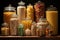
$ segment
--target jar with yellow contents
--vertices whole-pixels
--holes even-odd
[[[9,22],[12,14],[16,14],[16,12],[15,7],[12,7],[10,3],[9,6],[5,7],[4,9],[3,16],[4,22],[9,23],[7,24],[11,23]]]
[[[33,21],[27,18],[24,18],[21,23],[24,25],[24,30],[28,28],[31,29],[32,22]]]

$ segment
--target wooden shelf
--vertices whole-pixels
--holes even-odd
[[[39,36],[0,36],[0,38],[39,38]]]
[[[41,38],[43,37],[35,36],[0,36],[0,38]],[[46,37],[46,36],[42,38],[50,38],[59,37],[60,39],[60,36],[54,36]]]

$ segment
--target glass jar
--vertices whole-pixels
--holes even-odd
[[[16,12],[15,7],[12,7],[10,3],[9,6],[8,6],[4,8],[3,17],[4,22],[8,23],[9,26],[10,23],[10,19],[12,14],[16,14]]]
[[[18,19],[16,14],[13,14],[10,19],[10,35],[17,35],[17,31],[18,23]]]
[[[39,19],[39,22],[37,23],[37,26],[39,28],[40,31],[38,32],[42,34],[41,36],[45,35],[46,28],[48,26],[49,23],[47,22],[46,18],[43,18],[43,16],[41,16],[41,18]],[[41,32],[42,32],[42,33]],[[40,35],[40,34],[39,34]]]
[[[25,17],[22,21],[22,23],[24,26],[24,30],[28,28],[31,29],[32,22],[33,21],[27,18],[25,20]]]
[[[25,35],[28,36],[30,36],[31,35],[31,31],[28,27],[25,31]]]
[[[32,36],[36,36],[36,28],[37,30],[36,26],[36,22],[33,22],[31,26],[31,34]]]
[[[23,24],[19,24],[18,29],[18,36],[23,36],[24,34],[24,25]]]
[[[49,5],[51,6],[47,8],[46,13],[46,18],[49,23],[50,25],[51,23],[51,27],[53,31],[52,35],[56,35],[58,32],[58,12],[56,8],[57,7],[52,6],[54,5]]]
[[[30,20],[34,21],[34,12],[33,5],[29,4],[27,7],[27,18],[32,19]]]
[[[17,13],[19,21],[20,24],[22,20],[22,19],[26,17],[26,7],[24,5],[26,4],[22,1],[21,0],[18,4],[20,5],[17,7]]]
[[[4,23],[2,24],[3,28],[2,26],[1,31],[2,35],[9,36],[9,31],[8,24],[6,23]]]
[[[44,16],[44,12],[45,8],[44,9],[45,6],[43,2],[39,1],[34,5],[35,13],[35,19],[36,17],[35,21],[38,22],[39,18],[42,16]]]

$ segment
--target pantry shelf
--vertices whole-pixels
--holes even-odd
[[[46,37],[45,35],[45,37],[33,36],[0,36],[0,38],[56,38],[54,37],[60,38],[60,36],[54,36]]]
[[[0,36],[0,38],[39,38],[39,36]]]

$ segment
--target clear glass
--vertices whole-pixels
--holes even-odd
[[[28,29],[27,28],[31,29],[32,21],[33,20],[27,19],[23,19],[22,22],[23,26],[24,24],[24,29]]]
[[[9,26],[11,16],[12,14],[16,14],[15,8],[10,5],[7,7],[5,7],[3,14],[3,16],[4,22],[8,23]]]

